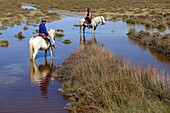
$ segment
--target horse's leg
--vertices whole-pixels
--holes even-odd
[[[45,55],[44,53],[45,57],[46,59],[47,54],[47,50],[45,50]]]
[[[52,69],[54,65],[53,62],[53,58],[50,58],[50,70],[52,73]]]
[[[33,61],[34,60],[38,52],[39,51],[34,49],[33,57]]]
[[[80,32],[82,32],[82,25],[80,25]]]
[[[96,27],[93,27],[93,31],[91,32],[95,33],[96,29]]]
[[[30,60],[33,60],[33,48],[31,40],[30,43]]]
[[[33,80],[34,80],[34,61],[30,61],[30,79]]]
[[[52,47],[50,47],[50,52],[51,58],[53,58],[53,54]]]
[[[85,26],[83,26],[83,34],[85,31]]]

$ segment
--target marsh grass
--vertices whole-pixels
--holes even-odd
[[[58,29],[55,31],[63,33],[65,31],[62,29]]]
[[[86,2],[79,0],[70,1],[70,0],[41,0],[26,0],[28,1],[22,0],[5,0],[7,1],[2,0],[0,6],[0,21],[3,21],[4,19],[8,20],[8,22],[3,24],[5,26],[16,24],[15,22],[19,20],[22,22],[22,18],[26,18],[27,20],[31,20],[30,22],[35,21],[33,22],[40,20],[40,18],[45,17],[49,19],[49,22],[60,19],[61,18],[58,14],[54,13],[49,13],[48,10],[65,10],[75,12],[85,12],[87,8],[87,7],[91,7],[91,9],[93,13],[93,15],[107,15],[104,17],[113,17],[113,21],[117,21],[121,19],[124,21],[127,21],[127,18],[117,18],[119,17],[114,18],[115,15],[119,15],[123,16],[124,15],[129,16],[131,15],[136,16],[141,15],[146,16],[144,15],[157,16],[161,16],[162,18],[162,22],[159,18],[158,20],[160,20],[156,22],[156,24],[161,24],[169,26],[169,19],[166,18],[170,15],[169,11],[170,3],[166,1],[168,0],[142,0],[144,1],[136,0],[119,0],[119,3],[115,0],[100,0],[100,2],[98,2],[90,0],[86,0]],[[38,10],[34,10],[22,9],[21,6],[23,5],[27,5],[27,4],[31,5],[37,8],[38,8]],[[132,24],[144,23],[143,22],[146,18],[145,19],[141,19],[136,21],[132,21]],[[12,17],[14,21],[14,22],[9,20],[11,20]],[[128,18],[132,20],[133,17]],[[155,24],[153,21],[152,24]]]
[[[69,45],[67,44],[73,43],[68,39],[67,39],[63,41],[63,43]]]
[[[25,25],[23,29],[25,30],[28,30],[28,27],[26,26]]]
[[[159,53],[161,53],[167,56],[170,56],[170,34],[161,34],[157,32],[152,34],[151,34],[148,32],[142,30],[138,32],[137,30],[133,28],[134,29],[130,29],[128,34],[127,34],[129,38],[134,39],[132,40],[136,40],[140,43],[148,47],[153,49]]]
[[[80,27],[80,24],[75,24],[72,26],[76,27]]]
[[[26,37],[24,36],[23,36],[22,32],[18,32],[18,34],[14,36],[16,37],[20,40],[24,39]]]
[[[9,43],[8,40],[0,40],[0,47],[8,47]]]
[[[63,38],[64,36],[64,34],[62,33],[56,33],[55,36],[57,38]]]
[[[21,8],[22,4],[30,4],[30,3],[32,0],[25,1],[21,0],[8,0],[4,1],[6,0],[1,0],[0,3],[0,21],[2,22],[3,26],[15,26],[12,24],[20,25],[23,19],[24,18],[28,20],[31,19],[35,21],[36,21],[43,17],[48,17],[50,22],[51,21],[52,21],[60,19],[59,15],[57,14],[52,14],[50,13],[46,10],[33,10],[23,9]],[[48,5],[46,4],[43,7]]]
[[[81,48],[74,53],[67,59],[64,62],[60,68],[58,68],[58,74],[67,76],[68,80],[64,81],[62,84],[62,89],[68,97],[69,102],[67,105],[67,109],[74,113],[85,113],[89,112],[94,113],[109,113],[116,112],[114,113],[131,112],[139,113],[154,112],[159,112],[168,113],[170,110],[169,106],[170,102],[170,80],[169,76],[164,75],[163,71],[158,71],[153,67],[149,67],[145,68],[141,65],[142,66],[135,66],[126,60],[115,56],[104,47],[100,47],[95,45],[92,46],[88,45],[87,47]]]

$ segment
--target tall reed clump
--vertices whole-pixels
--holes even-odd
[[[117,57],[103,47],[100,47],[96,45],[90,46],[88,45],[87,47],[81,48],[70,56],[62,65],[58,70],[58,74],[67,76],[68,79],[62,83],[62,93],[68,96],[69,103],[68,103],[66,108],[72,112],[77,113],[118,113],[118,112],[122,113],[126,112],[129,113],[133,112],[134,113],[144,113],[149,112],[162,113],[166,113],[170,112],[170,80],[169,76],[164,75],[163,71],[158,71],[153,67],[149,67],[145,68],[142,66],[134,66],[124,59]]]

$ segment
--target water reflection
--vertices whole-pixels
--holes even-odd
[[[156,52],[157,51],[153,49],[149,49],[150,53],[152,53],[160,62],[169,63],[170,63],[170,57],[166,56],[163,54]]]
[[[156,65],[156,66],[160,68],[161,70],[164,69],[166,74],[170,73],[169,66],[170,68],[170,57],[166,56],[163,54],[159,53],[155,50],[151,48],[146,47],[146,46],[139,43],[138,41],[134,40],[133,40],[129,38],[129,41],[135,45],[139,46],[140,48],[143,52],[149,50],[149,51],[158,61],[168,65],[164,66],[160,64],[158,65],[160,66]]]
[[[86,37],[84,32],[82,36],[82,34],[80,34],[80,47],[84,47],[86,45],[90,45],[97,44],[97,42],[95,34],[92,34],[92,36],[91,40],[86,40]]]
[[[49,64],[46,58],[45,59],[45,63],[37,66],[36,63],[37,62],[31,61],[30,62],[30,78],[33,85],[36,84],[38,84],[40,87],[41,93],[44,98],[48,98],[48,90],[47,90],[49,83],[52,78],[52,74],[56,67],[55,65],[54,67],[53,60],[54,59],[50,59],[50,63]]]
[[[151,34],[157,32],[159,32],[161,34],[166,34],[170,33],[170,30],[168,29],[156,29],[158,28],[149,27],[137,24],[138,25],[131,25],[127,24],[128,28],[129,29],[134,28],[138,31],[143,30],[150,32]]]
[[[170,63],[170,57],[163,55],[165,54],[158,53],[155,49],[149,48],[146,46],[139,43],[138,41],[134,40],[133,40],[129,38],[129,41],[133,43],[134,45],[138,45],[142,51],[144,51],[149,50],[151,54],[155,56],[160,62],[169,63]]]

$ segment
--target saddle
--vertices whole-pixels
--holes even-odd
[[[91,21],[90,19],[86,18],[85,19],[85,23],[86,27],[91,28],[92,28]]]
[[[50,41],[45,34],[39,34],[39,36],[41,36],[46,42],[50,42]]]
[[[90,19],[86,17],[85,16],[85,21],[86,19],[85,23],[90,24],[91,24],[91,19]]]

